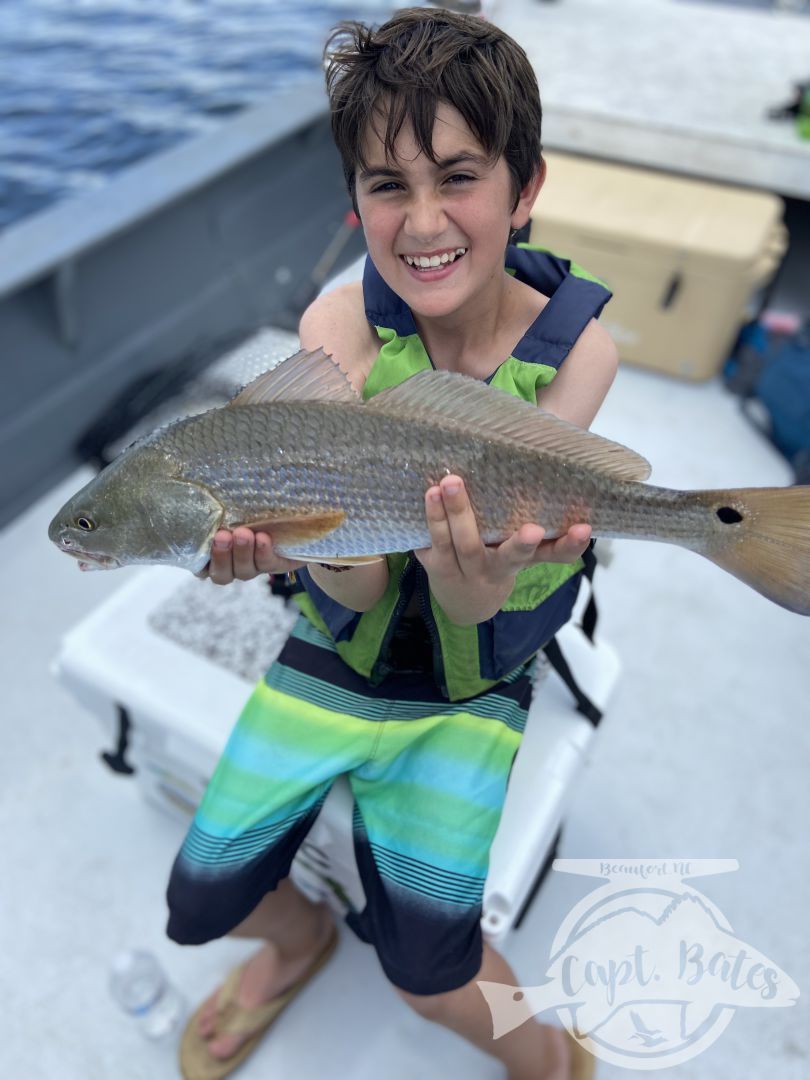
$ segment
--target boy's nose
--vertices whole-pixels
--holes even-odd
[[[406,232],[415,240],[426,246],[429,242],[439,238],[446,229],[447,219],[441,204],[440,200],[426,196],[415,198],[409,205],[406,222]]]

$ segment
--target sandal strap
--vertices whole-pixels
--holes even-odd
[[[268,1002],[254,1008],[248,1008],[231,1003],[217,1020],[216,1030],[218,1035],[251,1035],[261,1030],[268,1025],[287,1003],[292,995],[291,989]]]
[[[232,969],[229,973],[221,986],[217,996],[216,1008],[217,1014],[224,1013],[231,1005],[236,1003],[236,997],[242,978],[247,963],[243,962]]]
[[[339,939],[336,930],[321,952],[295,982],[284,991],[268,1002],[252,1008],[246,1007],[238,1004],[236,998],[246,963],[240,964],[231,971],[224,981],[217,997],[217,1008],[216,1030],[217,1034],[249,1035],[261,1030],[268,1025],[314,974],[322,967],[333,951]]]

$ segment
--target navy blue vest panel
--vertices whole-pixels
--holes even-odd
[[[530,250],[510,245],[507,250],[506,267],[515,271],[515,278],[549,296],[549,302],[512,352],[517,359],[529,362],[540,362],[558,368],[592,318],[597,318],[612,295],[606,287],[597,282],[572,274],[569,261],[549,253]]]
[[[373,326],[385,327],[394,330],[399,337],[406,337],[418,332],[412,313],[408,305],[384,281],[369,256],[366,256],[363,278],[363,291],[366,317]]]
[[[523,663],[554,636],[569,619],[580,588],[582,572],[569,578],[534,610],[523,612],[499,612],[489,620],[478,625],[480,676],[485,679],[500,679]]]
[[[356,612],[335,600],[322,590],[312,577],[307,567],[303,566],[295,572],[301,586],[294,591],[299,592],[303,587],[311,598],[335,642],[350,640],[361,617],[361,613]]]

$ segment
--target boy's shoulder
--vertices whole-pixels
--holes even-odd
[[[299,326],[299,334],[302,347],[309,349],[323,347],[348,374],[352,383],[359,392],[379,352],[380,342],[373,328],[366,318],[362,284],[357,281],[336,288],[317,297],[303,313]]]
[[[552,382],[538,391],[537,402],[541,407],[580,427],[589,428],[599,409],[616,375],[619,361],[617,348],[609,332],[592,317],[582,332]]]

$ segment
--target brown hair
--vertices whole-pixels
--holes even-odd
[[[523,49],[506,33],[481,18],[433,8],[414,8],[401,11],[376,30],[354,21],[340,23],[331,33],[324,51],[333,136],[342,159],[346,183],[355,206],[356,169],[368,166],[361,149],[370,117],[385,115],[385,132],[381,133],[388,161],[394,157],[394,144],[404,123],[410,122],[419,149],[435,164],[432,136],[438,102],[445,102],[456,108],[493,162],[503,155],[512,175],[515,200],[542,163],[541,125],[542,111],[536,77]]]

